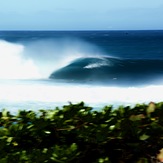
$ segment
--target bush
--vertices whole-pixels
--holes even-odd
[[[120,106],[119,108],[113,110],[112,106],[106,106],[102,109],[98,111],[93,110],[91,107],[85,106],[83,102],[76,104],[71,104],[64,106],[61,109],[57,108],[53,110],[41,110],[36,113],[33,111],[20,111],[15,115],[11,115],[9,111],[3,110],[0,114],[0,163],[6,163],[11,162],[16,163],[20,162],[25,163],[49,163],[53,162],[60,163],[137,163],[159,162],[160,158],[158,154],[163,147],[163,103],[156,103],[158,104],[151,103],[148,105],[143,104],[141,105],[137,105],[133,108]]]

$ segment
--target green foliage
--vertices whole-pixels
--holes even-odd
[[[33,111],[19,111],[16,115],[12,115],[6,110],[1,110],[0,115],[0,163],[6,163],[10,162],[17,163],[33,163],[31,162],[40,163],[49,163],[53,162],[60,163],[81,163],[85,162],[92,163],[146,163],[151,162],[151,158],[156,158],[159,150],[163,148],[163,103],[156,103],[158,104],[150,103],[149,105],[141,104],[137,105],[133,108],[120,106],[119,108],[113,110],[112,106],[105,106],[102,110],[96,111],[82,103],[74,104],[70,103],[64,106],[61,109],[57,108],[53,110],[41,110],[36,113]]]

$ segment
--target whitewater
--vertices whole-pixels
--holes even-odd
[[[80,38],[78,33],[73,35],[67,35],[68,32],[60,35],[55,31],[53,36],[47,32],[34,33],[26,32],[21,32],[17,33],[13,31],[11,32],[0,32],[0,109],[6,108],[10,111],[15,112],[21,109],[29,110],[52,109],[58,106],[62,106],[68,104],[69,102],[76,103],[83,101],[88,105],[97,108],[101,108],[106,105],[111,105],[115,106],[124,105],[129,105],[133,106],[137,103],[159,102],[163,100],[163,96],[162,71],[157,71],[159,73],[159,77],[153,82],[146,83],[146,81],[142,80],[141,84],[133,85],[132,83],[123,85],[119,82],[113,85],[108,84],[106,81],[97,83],[95,79],[92,83],[92,78],[87,80],[76,81],[70,78],[65,78],[62,73],[63,78],[57,79],[49,77],[55,72],[63,70],[66,67],[66,72],[76,75],[73,71],[81,76],[83,71],[93,71],[93,77],[100,78],[97,72],[101,74],[102,67],[107,68],[113,63],[105,59],[109,57],[116,60],[117,65],[117,59],[129,58],[136,59],[144,58],[147,54],[134,56],[135,49],[133,49],[133,54],[131,54],[130,44],[125,43],[130,51],[126,52],[126,56],[120,55],[114,51],[114,47],[120,45],[117,41],[113,46],[113,44],[116,39],[120,41],[120,43],[124,42],[124,37],[128,37],[119,33],[115,35],[105,35],[110,32],[100,33],[96,32],[84,33],[80,33]],[[161,60],[162,58],[163,51],[154,46],[153,54],[157,49],[157,54],[153,55],[157,60]],[[88,58],[92,60],[86,63],[80,65],[76,61],[82,58]],[[117,51],[124,53],[125,49],[124,50],[125,45],[121,45]],[[68,70],[66,66],[76,63],[75,70],[70,67]],[[113,82],[119,79],[115,76],[111,78]],[[134,43],[140,44],[139,40],[134,40]],[[124,67],[123,62],[119,63],[120,67]],[[103,45],[99,44],[100,38],[103,42]],[[43,33],[46,37],[41,37]],[[135,34],[132,38],[137,38]],[[108,75],[108,71],[103,75]],[[107,41],[107,50],[105,49]],[[153,59],[150,53],[150,59]],[[132,56],[127,55],[129,52]],[[91,59],[95,57],[95,61]],[[151,34],[153,38],[155,35]],[[147,50],[139,48],[142,50]]]

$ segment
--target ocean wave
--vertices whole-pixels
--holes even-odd
[[[110,84],[118,84],[122,83],[129,84],[133,84],[131,83],[137,84],[158,82],[159,79],[163,79],[163,60],[150,59],[123,59],[111,57],[104,57],[100,56],[102,57],[88,57],[82,58],[75,60],[69,64],[53,72],[50,76],[50,78],[55,79],[62,79],[70,81],[83,82],[83,81],[88,82],[104,82]]]
[[[75,39],[59,38],[61,39],[45,40],[30,40],[15,42],[11,42],[4,40],[0,40],[0,79],[33,79],[48,78],[49,75],[56,69],[58,69],[68,64],[72,61],[78,58],[87,56],[91,56],[96,55],[94,56],[102,55],[102,52],[95,46],[83,41]],[[90,66],[89,66],[85,68],[90,68]]]

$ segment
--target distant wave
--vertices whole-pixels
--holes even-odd
[[[60,79],[69,81],[80,82],[84,82],[82,81],[89,82],[103,82],[111,84],[143,84],[147,84],[155,82],[159,82],[157,81],[162,78],[163,80],[163,60],[150,59],[122,59],[110,57],[89,57],[85,58],[80,58],[76,60],[75,60],[66,66],[53,72],[50,76],[50,78],[55,79]]]

